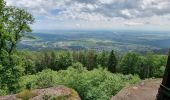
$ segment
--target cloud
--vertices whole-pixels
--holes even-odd
[[[124,25],[129,26],[133,26],[144,25],[146,23],[136,22],[124,22]]]
[[[93,16],[97,14],[97,15],[102,16],[108,18],[113,18],[118,17],[127,19],[128,18],[139,18],[156,16],[160,16],[168,14],[170,14],[170,1],[168,0],[17,0],[17,2],[14,0],[6,0],[9,5],[13,5],[26,8],[27,9],[31,12],[35,14],[35,15],[39,15],[43,14],[56,16],[60,15],[61,16],[67,14],[68,16],[69,17],[74,18],[83,19],[83,15],[85,20],[86,19],[88,19],[84,15]],[[55,11],[56,10],[61,11],[57,13],[51,11]]]
[[[45,20],[50,22],[61,21],[69,22],[70,24],[70,20],[74,22],[75,21],[84,21],[92,23],[93,22],[99,21],[106,22],[110,22],[110,25],[116,24],[118,23],[127,26],[132,26],[139,25],[137,26],[152,24],[156,24],[157,21],[151,19],[155,16],[157,20],[158,18],[160,24],[162,20],[165,20],[162,24],[167,23],[166,20],[170,22],[170,0],[6,0],[8,5],[10,5],[24,8],[26,9],[35,16],[38,21],[43,21]],[[78,24],[74,26],[80,27],[84,25],[78,25]],[[165,16],[167,17],[162,17]],[[120,21],[121,18],[121,23]]]

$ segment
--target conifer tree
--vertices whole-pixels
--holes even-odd
[[[109,57],[108,62],[108,70],[113,73],[115,73],[116,72],[117,60],[113,50],[112,50]]]

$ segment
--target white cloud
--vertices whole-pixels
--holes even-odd
[[[161,22],[161,25],[167,24],[169,22],[170,24],[170,0],[6,0],[8,5],[11,5],[21,7],[26,9],[32,13],[37,19],[37,20],[41,20],[43,18],[42,20],[47,20],[64,21],[72,20],[75,21],[89,21],[94,22],[98,21],[109,22],[111,26],[112,25],[115,24],[115,26],[118,22],[123,25],[127,25],[129,26],[150,24],[151,25],[159,25]],[[153,17],[157,19],[153,20],[152,19]],[[125,19],[121,21],[120,23],[120,19]],[[159,22],[158,22],[154,20],[159,20]],[[84,25],[80,25],[79,27],[80,27]]]
[[[114,0],[99,0],[100,3],[105,4],[109,4],[114,2]]]
[[[124,25],[130,26],[134,26],[143,25],[146,23],[136,22],[124,22]]]
[[[130,10],[126,9],[121,11],[122,15],[129,17],[132,17],[132,14],[128,11]]]
[[[159,15],[163,15],[170,14],[170,1],[168,0],[17,0],[17,2],[14,1],[16,0],[5,0],[7,1],[9,5],[13,5],[26,8],[30,10],[32,12],[36,13],[38,12],[43,14],[45,12],[49,12],[49,11],[57,9],[66,10],[67,12],[71,10],[70,9],[74,10],[75,13],[84,12],[90,14],[97,13],[105,17],[105,16],[108,17],[112,18],[115,17],[130,18],[137,17],[150,17],[156,15],[161,16]]]

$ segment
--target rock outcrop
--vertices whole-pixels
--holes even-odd
[[[32,93],[28,93],[28,91],[22,92],[18,94],[3,96],[0,97],[0,100],[24,100],[20,98],[25,97],[23,98],[27,97],[24,95],[28,95],[30,94],[34,96],[28,99],[31,100],[81,100],[77,92],[73,89],[62,86],[57,86],[59,87],[53,87],[42,89],[38,89],[30,91]]]
[[[161,82],[161,79],[150,79],[142,81],[140,84],[134,86],[130,86],[126,87],[120,91],[117,95],[113,96],[111,100],[155,100],[158,90],[159,87]]]

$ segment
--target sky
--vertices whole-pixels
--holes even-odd
[[[25,9],[32,14],[35,18],[35,22],[32,26],[33,30],[41,30],[74,29],[127,29],[135,29],[162,30],[170,30],[170,0],[4,0],[6,1],[8,6],[15,6],[20,7]]]

